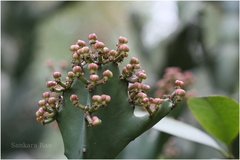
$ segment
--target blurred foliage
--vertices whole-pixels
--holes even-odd
[[[162,76],[166,67],[175,66],[192,71],[197,80],[194,87],[200,95],[222,94],[233,98],[238,101],[239,91],[239,53],[239,2],[224,1],[204,2],[199,1],[189,2],[180,1],[176,2],[102,2],[44,2],[40,1],[30,2],[6,2],[1,2],[2,52],[1,62],[2,84],[2,114],[1,118],[2,126],[1,130],[2,142],[2,158],[63,158],[63,147],[58,129],[52,129],[35,123],[35,113],[38,101],[44,89],[45,82],[51,75],[44,64],[47,59],[54,59],[54,63],[57,67],[61,59],[70,60],[69,46],[77,40],[86,37],[91,33],[95,32],[102,41],[111,48],[115,48],[116,40],[120,35],[129,38],[130,55],[138,57],[148,76],[147,84],[151,84],[151,97],[155,93],[157,80]],[[173,137],[164,133],[156,133],[151,130],[138,138],[126,148],[127,152],[122,153],[122,158],[141,158],[142,150],[148,145],[148,155],[142,155],[144,158],[164,157],[167,148],[165,144],[170,144],[171,148],[176,148],[177,152],[169,157],[180,158],[223,158],[216,151],[208,147]],[[193,118],[186,106],[185,102],[169,116],[181,118],[185,122],[195,126],[201,128]],[[18,144],[22,143],[33,144],[41,143],[51,144],[52,148],[36,148],[26,149],[13,147],[12,143]],[[239,158],[239,136],[233,143],[232,149],[235,156]],[[153,137],[148,143],[144,137]]]

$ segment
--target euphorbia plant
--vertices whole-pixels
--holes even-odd
[[[181,81],[176,79],[175,86],[175,90],[169,95],[165,95],[161,98],[156,98],[148,97],[146,93],[151,87],[141,82],[148,77],[144,70],[138,70],[141,68],[139,60],[133,56],[128,64],[120,72],[119,65],[128,55],[129,50],[127,38],[120,36],[116,45],[117,50],[110,50],[105,46],[103,42],[98,41],[96,34],[89,34],[89,48],[83,40],[77,40],[76,44],[69,46],[72,52],[72,70],[68,72],[64,82],[60,72],[53,72],[54,81],[48,81],[46,85],[50,92],[44,92],[42,96],[44,98],[37,103],[40,107],[36,113],[37,121],[43,124],[47,124],[56,120],[60,129],[64,143],[65,155],[69,158],[115,158],[122,149],[137,137],[150,128],[168,114],[173,109],[178,105],[185,93],[181,87],[185,84]],[[136,117],[133,112],[136,106],[144,108],[149,114],[142,117]]]

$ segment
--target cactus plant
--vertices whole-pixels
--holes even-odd
[[[131,58],[129,63],[120,72],[119,65],[128,55],[129,50],[127,38],[120,36],[116,45],[117,50],[109,50],[104,43],[98,40],[96,34],[93,33],[88,36],[89,42],[89,48],[83,40],[78,40],[75,44],[70,46],[70,50],[73,52],[72,57],[72,70],[68,72],[65,82],[61,80],[61,72],[53,72],[54,81],[48,81],[46,85],[50,92],[44,92],[42,96],[44,98],[37,103],[40,107],[36,113],[37,121],[43,124],[47,124],[56,120],[61,132],[64,144],[65,154],[67,158],[115,158],[121,150],[137,137],[149,129],[175,108],[186,92],[181,87],[185,84],[181,81],[177,80],[175,89],[172,94],[163,96],[162,98],[154,98],[148,97],[146,92],[151,88],[141,82],[147,78],[145,71],[143,70],[138,71],[141,67],[138,59],[134,57]],[[142,117],[136,117],[134,114],[135,107],[141,107],[146,110],[148,114]]]

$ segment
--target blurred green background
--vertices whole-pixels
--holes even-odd
[[[239,101],[239,1],[202,2],[198,1],[190,2],[177,1],[127,2],[123,1],[95,2],[80,1],[68,2],[61,1],[47,2],[39,1],[27,2],[1,2],[1,107],[1,158],[65,158],[63,144],[59,130],[55,124],[43,126],[35,121],[35,113],[38,108],[37,103],[41,98],[42,93],[47,90],[45,86],[46,81],[52,79],[52,74],[46,66],[46,60],[53,59],[56,71],[60,69],[61,60],[71,60],[70,45],[75,43],[78,38],[87,42],[87,38],[90,33],[96,33],[100,41],[104,42],[109,49],[115,49],[115,45],[119,36],[128,37],[130,50],[128,58],[134,56],[139,58],[142,68],[146,71],[148,78],[144,83],[151,85],[152,96],[156,88],[156,82],[163,74],[166,67],[177,66],[185,70],[190,70],[197,79],[193,87],[199,96],[218,94],[226,95]],[[163,133],[154,130],[150,130],[143,135],[151,138],[146,142],[141,138],[134,140],[117,158],[157,158],[161,157],[178,158],[224,158],[218,152],[211,148]],[[185,104],[173,111],[173,115],[187,123],[202,129],[189,111]],[[239,157],[239,135],[232,145],[232,151],[236,157]]]

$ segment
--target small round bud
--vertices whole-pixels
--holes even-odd
[[[50,92],[45,92],[42,94],[42,98],[49,98],[50,96]]]
[[[82,47],[86,46],[86,43],[82,40],[78,40],[76,44],[80,47]]]
[[[122,44],[127,43],[128,43],[128,39],[122,36],[121,35],[118,39],[119,44],[120,43],[124,43]]]
[[[106,46],[105,48],[104,46],[103,51],[105,54],[109,53],[109,50]]]
[[[72,69],[72,70],[76,75],[76,73],[80,73],[82,70],[83,69],[79,66],[74,66]]]
[[[125,44],[124,44],[120,46],[119,49],[120,51],[129,52],[129,47]]]
[[[102,100],[107,101],[105,102],[110,102],[111,101],[111,97],[108,95],[102,94],[104,95],[101,95]]]
[[[67,75],[69,78],[72,78],[76,75],[71,71],[69,71]]]
[[[147,77],[145,73],[139,72],[137,74],[138,78],[142,79],[146,79]]]
[[[103,49],[105,47],[104,43],[97,41],[94,46],[96,49]]]
[[[89,53],[90,50],[88,46],[86,46],[80,49],[80,53],[84,54],[85,53]]]
[[[174,92],[175,95],[184,96],[185,94],[185,90],[181,89],[176,89]]]
[[[93,120],[92,125],[95,126],[101,124],[102,122],[97,116],[93,116],[92,119]]]
[[[96,95],[92,96],[92,98],[93,101],[101,102],[102,101],[102,97],[99,95]]]
[[[42,122],[43,120],[43,118],[44,117],[40,116],[36,118],[37,123],[38,122]]]
[[[153,103],[157,105],[162,104],[162,99],[158,98],[154,98],[153,101]]]
[[[110,54],[110,56],[114,57],[118,54],[117,53],[115,50],[111,50],[109,54]]]
[[[138,58],[132,57],[130,60],[130,64],[139,64],[139,62]]]
[[[78,101],[78,96],[76,94],[72,94],[70,97],[70,101],[75,102],[73,101]]]
[[[98,68],[98,65],[94,63],[90,63],[88,66],[89,71],[90,70],[94,70],[95,72]]]
[[[76,52],[72,54],[72,58],[75,59],[79,59],[79,54],[78,56],[77,52]],[[79,50],[78,49],[78,51],[79,51]]]
[[[109,70],[105,70],[102,75],[105,77],[112,78],[113,77],[113,73]]]
[[[92,75],[90,75],[90,80],[95,82],[95,81],[99,80],[99,76],[94,74]]]
[[[53,104],[57,101],[55,97],[50,97],[48,100],[49,105],[50,104]]]
[[[46,104],[46,100],[39,100],[38,102],[38,106],[45,106]]]
[[[54,81],[49,81],[46,83],[46,87],[49,88],[53,87],[54,86],[58,84]]]
[[[134,67],[136,69],[140,69],[141,68],[140,64],[135,64]]]
[[[147,98],[143,98],[142,102],[146,104],[149,102],[149,98],[145,97]]]
[[[131,64],[127,64],[126,66],[127,70],[132,71],[133,67]]]
[[[97,40],[97,37],[95,33],[93,33],[89,35],[88,38],[90,40]]]
[[[70,48],[71,51],[76,51],[81,48],[77,45],[71,45]]]
[[[144,98],[148,97],[147,96],[145,93],[141,92],[140,91],[137,95],[137,97]]]
[[[175,83],[175,85],[182,87],[184,86],[184,82],[179,80],[176,80]]]
[[[55,72],[54,71],[53,76],[55,79],[57,78],[60,78],[61,77],[61,73],[59,72]]]
[[[142,85],[142,90],[144,90],[146,92],[150,90],[150,86],[148,85]]]

